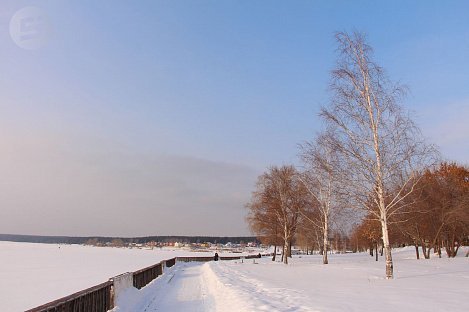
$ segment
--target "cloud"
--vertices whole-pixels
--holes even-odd
[[[0,158],[0,204],[2,208],[0,214],[0,226],[2,232],[53,235],[114,235],[131,236],[154,235],[249,235],[244,219],[246,212],[244,205],[249,199],[258,172],[249,167],[185,156],[143,153],[110,143],[87,138],[67,136],[55,136],[43,133],[27,134],[17,134],[0,137],[0,147],[2,151]]]

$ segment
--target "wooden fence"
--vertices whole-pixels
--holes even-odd
[[[176,258],[174,258],[166,260],[166,262],[165,266],[168,267],[168,268],[173,266],[173,264],[174,266],[176,262]]]
[[[90,288],[86,289],[65,297],[26,311],[27,312],[93,312],[106,312],[114,307],[114,303],[112,299],[112,281],[109,281]]]
[[[214,257],[177,257],[176,260],[176,262],[206,262],[214,260]]]
[[[145,268],[144,268],[133,273],[133,286],[138,289],[141,289],[157,277],[163,274],[163,263],[166,261],[163,261],[155,265]]]
[[[112,278],[109,281],[81,291],[54,301],[26,311],[24,312],[106,312],[114,307],[114,283]],[[214,260],[214,257],[176,257],[170,259],[164,260],[157,264],[133,272],[133,286],[139,289],[144,287],[164,272],[164,267],[170,267],[174,265],[178,262],[206,262]],[[259,258],[259,255],[249,255],[247,256],[230,256],[220,257],[220,260],[233,260]]]

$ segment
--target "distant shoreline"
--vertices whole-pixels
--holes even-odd
[[[126,243],[131,243],[142,244],[152,242],[158,242],[167,243],[172,242],[195,243],[206,243],[204,242],[225,244],[229,242],[237,244],[252,242],[258,242],[257,238],[253,236],[240,236],[236,237],[230,236],[181,236],[177,235],[159,236],[131,237],[122,237],[86,236],[54,236],[32,235],[8,234],[0,234],[0,241],[22,242],[52,244],[85,244],[87,241],[95,239],[101,243],[106,243],[118,239]]]

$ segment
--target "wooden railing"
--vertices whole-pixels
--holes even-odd
[[[250,259],[261,258],[263,256],[271,256],[271,254],[265,254],[263,255],[259,254],[257,255],[249,255],[244,258],[246,259]]]
[[[114,283],[112,277],[109,281],[78,292],[54,301],[26,311],[24,312],[106,312],[114,307]],[[159,263],[139,270],[132,273],[133,277],[133,286],[139,289],[144,287],[164,272],[164,267],[168,268],[173,266],[178,262],[206,262],[214,260],[214,257],[176,257],[170,259],[164,260]],[[233,260],[259,258],[259,255],[249,255],[247,256],[228,256],[220,257],[220,260]]]
[[[133,273],[133,286],[138,289],[141,289],[157,277],[163,274],[163,263],[166,261],[163,261],[155,265],[145,268],[144,268]]]
[[[176,258],[174,258],[166,260],[166,262],[165,266],[169,268],[170,267],[171,267],[176,264]]]
[[[114,307],[114,303],[112,299],[112,281],[109,281],[78,292],[46,304],[37,307],[26,311],[27,312],[63,312],[67,311],[74,312],[79,312],[83,311],[90,312],[106,312]]]
[[[178,262],[206,262],[214,260],[214,257],[177,257],[176,260]]]

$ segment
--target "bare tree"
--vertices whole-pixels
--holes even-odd
[[[277,246],[281,245],[281,236],[279,235],[280,227],[270,206],[265,204],[265,203],[262,199],[262,186],[257,191],[253,193],[253,199],[247,206],[250,210],[247,219],[251,232],[255,233],[258,238],[263,244],[275,246],[272,258],[272,262],[276,260]]]
[[[330,133],[325,132],[319,135],[315,141],[307,142],[301,146],[301,158],[303,162],[305,170],[301,176],[301,180],[304,184],[309,194],[313,198],[312,203],[318,203],[309,208],[317,209],[319,213],[314,214],[302,212],[303,217],[315,226],[321,229],[323,242],[322,246],[323,264],[328,264],[329,236],[331,227],[331,223],[338,212],[340,207],[340,202],[337,195],[338,191],[339,168],[340,162],[337,152],[332,145],[327,144]]]
[[[389,218],[398,213],[402,207],[401,201],[414,191],[414,185],[418,182],[416,172],[428,163],[428,156],[432,154],[432,147],[427,146],[420,138],[420,131],[402,110],[398,103],[404,92],[400,86],[392,84],[387,78],[382,68],[372,60],[372,48],[366,43],[364,35],[357,33],[350,35],[346,33],[336,33],[339,55],[337,67],[332,73],[331,87],[333,95],[330,106],[322,109],[321,116],[329,126],[335,128],[335,136],[328,141],[340,154],[346,165],[346,170],[342,176],[343,187],[352,203],[366,210],[380,221],[386,261],[386,278],[393,279],[393,264],[388,230]],[[370,203],[369,198],[373,199]]]
[[[305,204],[306,192],[302,184],[299,180],[297,170],[292,166],[283,166],[281,167],[272,167],[258,179],[256,192],[253,192],[251,201],[247,204],[247,208],[250,209],[250,217],[247,218],[251,221],[256,214],[263,216],[269,225],[270,231],[274,229],[278,231],[278,235],[282,238],[283,244],[283,262],[287,265],[290,246],[296,231],[300,218],[300,211]]]
[[[414,228],[418,230],[417,234],[420,239],[425,258],[429,259],[431,247],[441,258],[441,247],[445,247],[448,257],[455,257],[461,245],[469,232],[469,169],[454,163],[444,163],[430,170],[426,170],[421,179],[420,187],[422,195],[420,199],[413,204],[410,211],[414,211],[415,217],[414,224]]]

